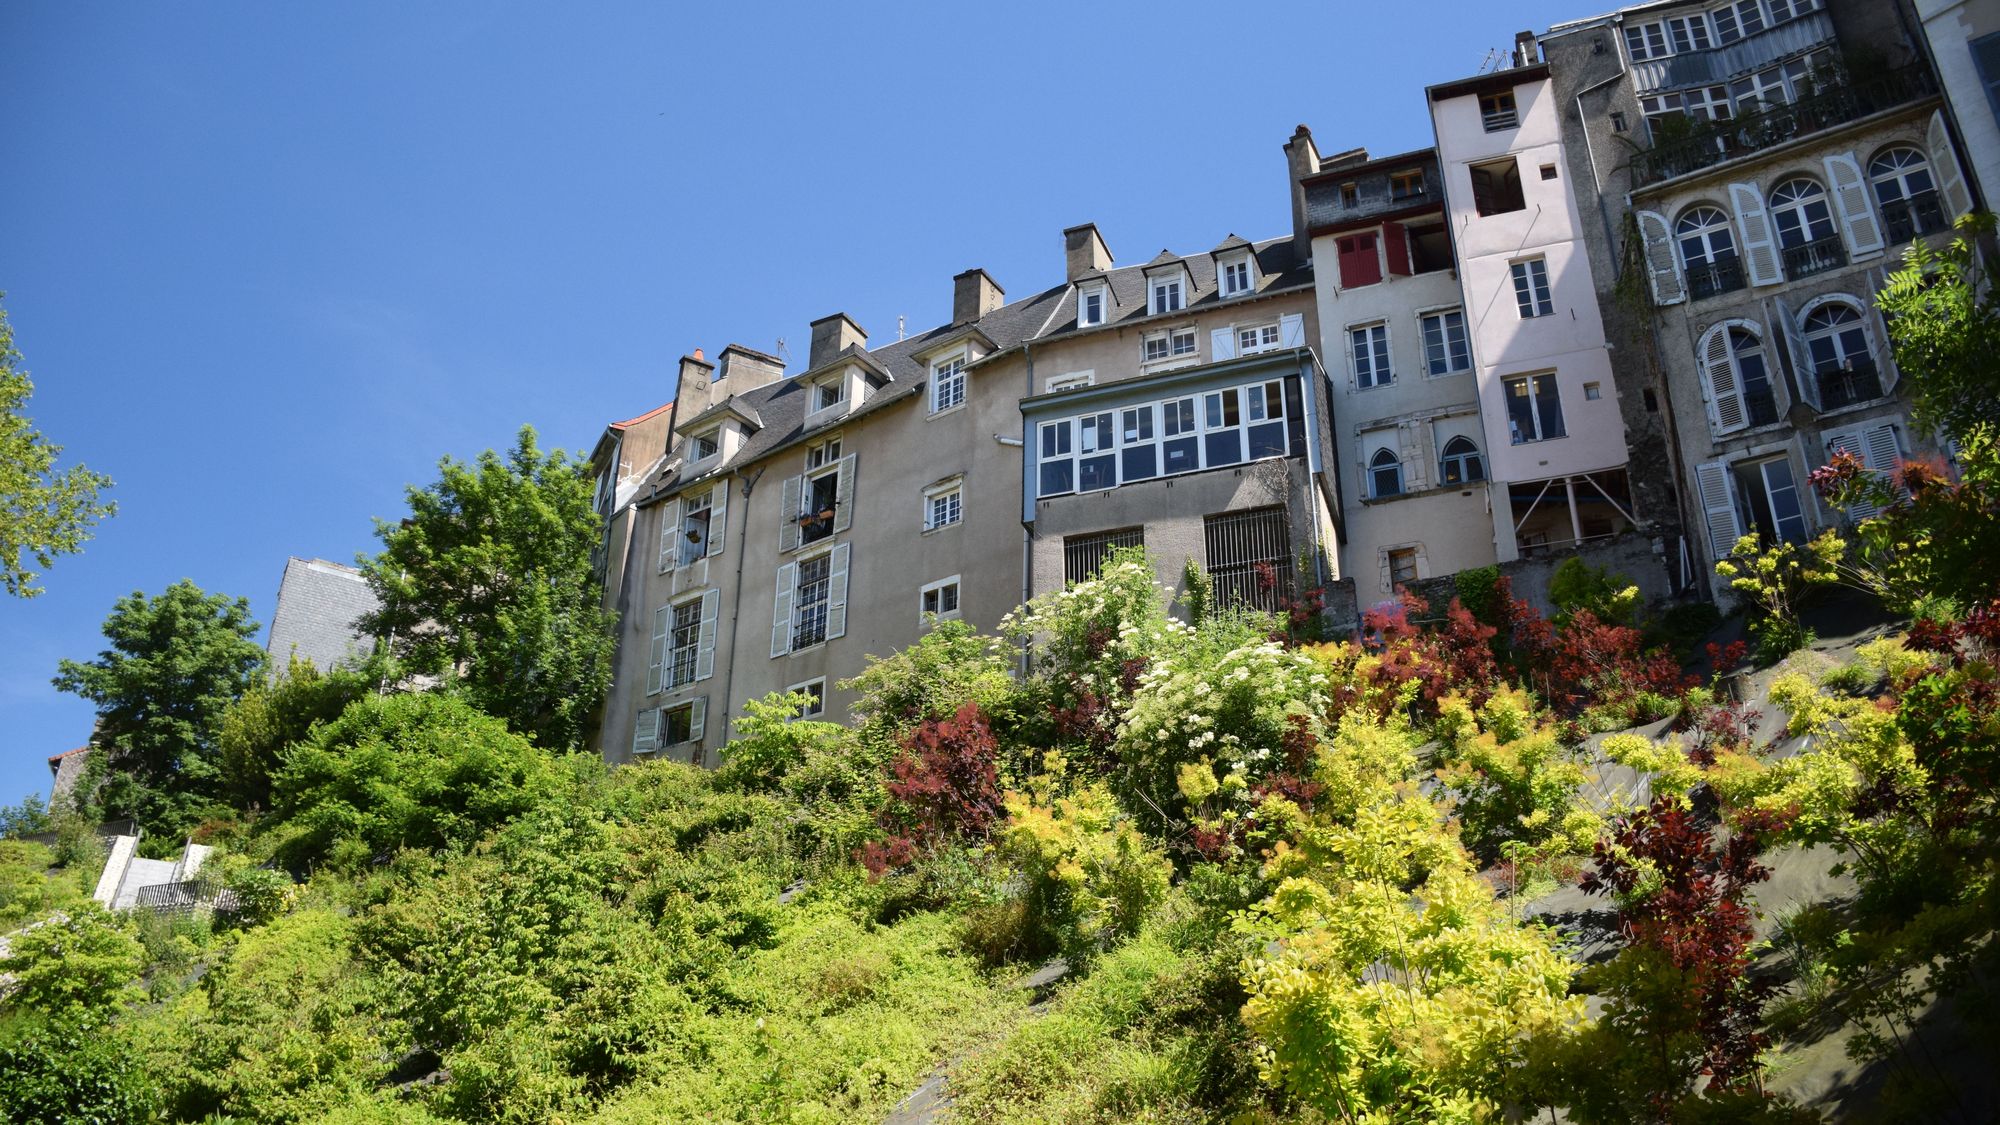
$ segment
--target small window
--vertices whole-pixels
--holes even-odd
[[[1357,387],[1363,389],[1386,385],[1394,381],[1386,324],[1378,323],[1349,329],[1350,348]]]
[[[1371,456],[1369,464],[1370,495],[1374,498],[1385,498],[1400,495],[1403,491],[1403,473],[1400,459],[1394,451],[1385,447],[1377,449]]]
[[[1667,39],[1663,25],[1656,22],[1647,24],[1629,24],[1623,29],[1628,52],[1634,61],[1643,61],[1668,54]]]
[[[1410,170],[1390,175],[1391,200],[1400,201],[1421,197],[1425,194],[1425,182],[1422,170]]]
[[[1222,288],[1225,296],[1233,296],[1249,292],[1252,287],[1251,271],[1249,260],[1245,258],[1241,260],[1225,263],[1223,270]]]
[[[693,740],[693,717],[694,707],[692,703],[668,710],[662,710],[660,714],[660,735],[659,742],[661,746],[679,745]]]
[[[1472,165],[1470,169],[1475,207],[1479,215],[1488,216],[1525,210],[1525,201],[1517,159],[1511,157]]]
[[[1395,586],[1405,585],[1418,579],[1417,551],[1413,548],[1399,548],[1388,551],[1388,558],[1391,584]]]
[[[1505,91],[1496,94],[1482,95],[1479,100],[1483,128],[1488,133],[1516,127],[1518,123],[1518,115],[1513,91]]]
[[[1516,444],[1566,437],[1556,378],[1553,374],[1532,375],[1503,379],[1511,441]]]
[[[924,509],[924,526],[926,531],[935,530],[959,523],[962,516],[962,485],[954,484],[926,493]]]
[[[1348,209],[1355,209],[1358,205],[1358,185],[1353,183],[1347,183],[1340,186],[1342,206]]]
[[[1586,400],[1595,401],[1601,399],[1601,383],[1594,381],[1584,383],[1584,391]]]
[[[1484,480],[1483,462],[1476,446],[1471,440],[1463,436],[1455,436],[1447,442],[1442,450],[1440,480],[1445,484],[1465,484]]]
[[[1526,319],[1553,315],[1553,307],[1544,258],[1534,258],[1512,263],[1511,270],[1514,289],[1521,318]]]
[[[1549,181],[1557,179],[1557,167],[1553,164],[1544,164],[1540,166],[1540,175],[1542,180]]]
[[[1707,12],[1684,17],[1674,17],[1665,21],[1671,43],[1676,54],[1709,49],[1712,45]]]
[[[1462,310],[1452,309],[1419,317],[1424,339],[1426,371],[1429,376],[1439,376],[1470,370],[1471,365],[1468,339]]]
[[[1237,329],[1238,352],[1245,355],[1278,348],[1281,340],[1279,326],[1274,323],[1244,327]]]
[[[823,677],[809,681],[793,685],[786,690],[790,693],[804,695],[808,700],[796,717],[803,719],[817,719],[825,713],[826,681]]]
[[[1626,133],[1629,129],[1627,115],[1621,111],[1614,111],[1609,115],[1614,133]]]
[[[816,412],[833,408],[845,400],[846,378],[842,376],[815,384],[812,393],[811,411]]]
[[[1050,393],[1077,389],[1093,385],[1094,381],[1094,370],[1051,377],[1046,384],[1046,390]]]
[[[718,427],[692,436],[690,460],[699,461],[716,455],[719,450],[719,440],[720,432]]]
[[[949,578],[927,584],[920,590],[920,620],[927,621],[933,618],[942,619],[951,619],[959,617],[960,595],[960,577],[955,575]]]
[[[1145,362],[1155,362],[1195,355],[1196,349],[1195,330],[1189,327],[1151,334],[1143,340],[1143,358]]]
[[[1151,284],[1150,289],[1151,302],[1148,313],[1157,314],[1176,311],[1183,307],[1184,301],[1182,282],[1179,278],[1154,280]]]
[[[960,405],[964,402],[965,393],[964,356],[958,355],[933,365],[932,376],[931,413],[938,413]]]
[[[807,451],[805,468],[808,472],[833,464],[839,460],[841,455],[841,438],[835,436],[809,446]]]
[[[1078,323],[1082,328],[1104,324],[1105,293],[1102,288],[1092,288],[1082,292],[1080,296]]]

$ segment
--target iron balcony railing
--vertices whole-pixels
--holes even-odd
[[[1839,236],[1832,236],[1784,249],[1782,253],[1785,277],[1794,280],[1844,266],[1847,260],[1844,247]]]
[[[207,880],[196,879],[140,887],[134,899],[135,908],[166,914],[188,914],[200,911],[214,911],[226,914],[238,909],[235,893]]]
[[[1819,384],[1822,409],[1830,410],[1875,399],[1882,396],[1881,383],[1876,365],[1870,361],[1855,361],[1848,366],[1824,368],[1815,373]]]
[[[1632,181],[1635,188],[1673,178],[1825,129],[1831,128],[1937,92],[1936,81],[1927,68],[1917,64],[1860,81],[1844,82],[1788,104],[1776,104],[1757,112],[1746,110],[1733,119],[1716,122],[1692,134],[1640,152],[1632,160]]]
[[[1937,233],[1950,227],[1935,191],[1928,191],[1903,199],[1886,202],[1881,205],[1885,219],[1888,240],[1891,245],[1907,242],[1917,237]]]
[[[1745,277],[1740,261],[1733,258],[1690,267],[1687,272],[1687,281],[1691,298],[1696,300],[1742,289],[1745,285]]]

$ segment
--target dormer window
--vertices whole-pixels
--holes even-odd
[[[691,436],[690,441],[690,460],[698,462],[714,456],[720,451],[720,426]]]
[[[844,375],[814,385],[811,390],[810,413],[833,409],[841,404],[846,398],[846,379]]]
[[[1250,263],[1247,257],[1225,263],[1223,267],[1222,289],[1224,296],[1233,296],[1248,293],[1253,287]]]
[[[1157,279],[1151,282],[1149,313],[1155,315],[1168,312],[1178,311],[1184,307],[1183,281],[1176,277]]]
[[[1079,295],[1078,318],[1079,327],[1099,326],[1105,322],[1106,292],[1101,286],[1082,290]]]
[[[965,396],[965,355],[961,353],[936,362],[932,365],[931,390],[931,413],[940,413],[963,404]]]

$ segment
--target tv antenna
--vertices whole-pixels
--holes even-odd
[[[777,337],[775,344],[775,354],[782,361],[788,362],[788,354],[786,340],[782,337]]]
[[[905,340],[905,316],[899,313],[898,318],[898,342]]]

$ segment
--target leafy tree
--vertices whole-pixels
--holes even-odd
[[[360,564],[381,605],[362,624],[387,642],[411,672],[458,680],[475,705],[550,748],[580,747],[610,681],[614,615],[602,609],[589,558],[600,534],[587,467],[561,450],[541,452],[532,427],[524,427],[506,458],[488,449],[472,465],[445,456],[437,483],[406,491],[412,516],[399,522],[377,521],[383,552]]]
[[[7,1004],[11,1009],[53,1017],[105,1012],[125,999],[145,962],[141,943],[119,926],[117,919],[93,902],[70,908],[60,919],[11,935],[8,955],[0,960],[0,971],[13,977]]]
[[[52,825],[47,803],[43,801],[39,793],[31,793],[15,806],[0,806],[0,839],[10,839],[47,831]]]
[[[1906,379],[1920,419],[1960,437],[1979,427],[2000,430],[2000,302],[1986,277],[1977,240],[1993,234],[1996,221],[1991,213],[1960,218],[1955,237],[1944,247],[1934,249],[1919,239],[1911,245],[1904,268],[1890,275],[1876,302],[1888,322],[1896,364]]]
[[[284,674],[273,681],[257,681],[227,708],[222,718],[219,745],[229,800],[243,809],[268,807],[273,776],[281,766],[285,748],[308,737],[315,726],[336,719],[349,705],[366,695],[376,680],[370,673],[341,667],[322,673],[311,662],[293,655]]]
[[[66,1125],[73,1122],[100,1122],[132,1125],[157,1120],[158,1095],[141,1062],[119,1038],[91,1021],[61,1020],[28,1025],[0,1047],[0,1117],[17,1125]]]
[[[0,587],[13,596],[34,597],[44,591],[34,583],[39,574],[29,566],[47,568],[57,556],[77,553],[97,522],[116,513],[115,503],[98,500],[98,493],[112,485],[110,478],[77,464],[59,472],[53,466],[63,447],[49,443],[22,412],[34,388],[26,372],[19,368],[20,354],[13,346],[13,333],[4,310],[0,308]]]
[[[101,799],[106,815],[132,815],[150,835],[178,837],[216,811],[224,789],[219,740],[224,711],[256,681],[264,666],[264,652],[252,639],[259,629],[245,599],[207,593],[185,578],[154,598],[138,592],[119,600],[102,628],[111,645],[89,664],[63,660],[53,682],[58,689],[80,695],[96,704],[99,713],[92,765],[105,773]]]

